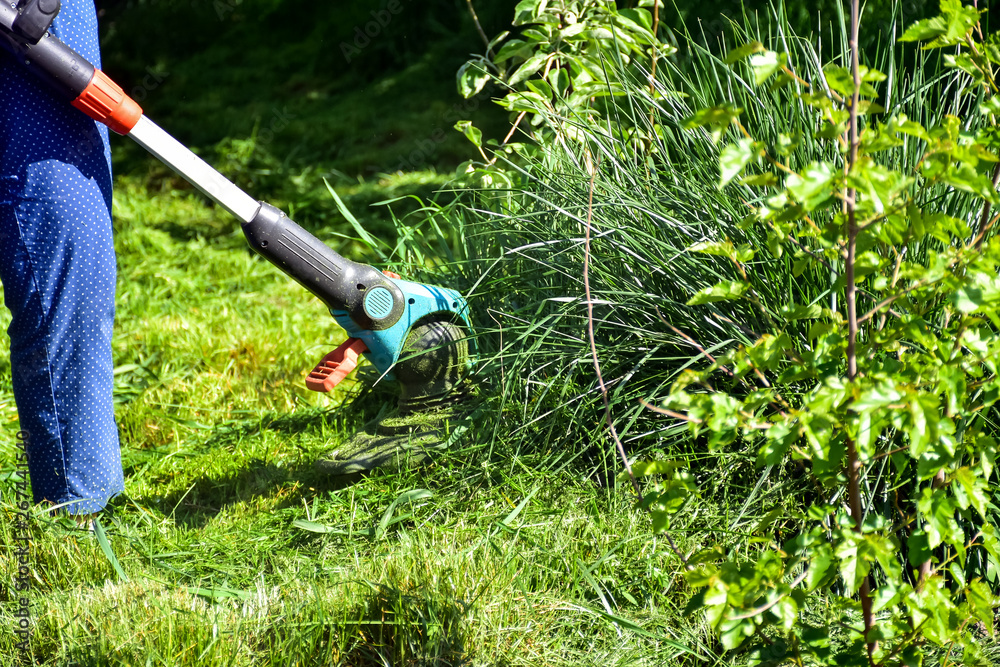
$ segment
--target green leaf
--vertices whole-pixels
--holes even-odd
[[[863,82],[881,82],[887,80],[887,75],[876,69],[868,67],[864,65],[859,65],[859,76]]]
[[[925,487],[918,502],[918,508],[923,516],[925,533],[927,533],[928,547],[933,550],[943,543],[947,543],[957,548],[963,545],[964,539],[964,534],[955,518],[955,505],[951,498],[943,493],[939,493],[930,488]]]
[[[801,174],[797,173],[790,174],[786,179],[785,185],[790,194],[808,211],[814,209],[826,201],[833,195],[835,174],[833,168],[825,162],[813,162]]]
[[[963,284],[954,291],[951,298],[957,309],[964,314],[972,313],[984,308],[989,308],[1000,302],[1000,277],[991,273],[977,271],[967,276]]]
[[[548,78],[550,86],[557,97],[562,98],[566,96],[571,84],[569,74],[564,68],[557,68],[550,71]]]
[[[553,93],[551,86],[545,80],[539,79],[526,81],[526,85],[530,90],[547,99],[552,99]]]
[[[612,40],[615,36],[611,30],[603,27],[597,27],[587,31],[586,35],[592,39],[603,40]]]
[[[544,10],[547,4],[547,0],[521,0],[515,8],[515,17],[512,25],[519,26],[536,21]]]
[[[938,397],[928,393],[911,392],[907,398],[908,416],[906,431],[910,441],[910,453],[913,458],[921,459],[931,446],[941,444],[938,440],[938,427],[942,419]]]
[[[670,515],[682,509],[696,489],[692,475],[686,471],[674,471],[674,476],[657,486],[663,491],[648,494],[643,502],[643,506],[648,508],[652,514],[654,522],[653,528],[655,533],[661,532],[667,528]]]
[[[463,120],[457,122],[453,128],[461,132],[462,132],[465,137],[477,147],[481,147],[482,143],[482,131],[472,125],[471,121]]]
[[[767,430],[764,444],[760,450],[758,460],[765,465],[779,465],[791,446],[799,437],[798,430],[786,422],[778,421],[770,426]]]
[[[883,262],[882,258],[875,251],[867,251],[857,256],[855,268],[855,283],[861,283],[866,277],[882,268]]]
[[[669,474],[680,468],[684,468],[684,464],[673,461],[648,461],[646,462],[637,462],[631,465],[633,474],[638,477],[662,474]],[[619,481],[628,481],[628,471],[624,471],[617,476]]]
[[[911,532],[906,541],[908,553],[908,559],[911,566],[918,567],[932,557],[932,552],[928,544],[928,537],[924,530],[917,528]]]
[[[744,59],[751,55],[766,51],[762,43],[758,41],[753,41],[738,47],[728,52],[725,61],[728,64],[732,64]]]
[[[972,77],[972,85],[977,86],[983,84],[985,79],[984,74],[971,55],[965,53],[956,55],[949,54],[944,57],[945,64],[947,67],[959,69]]]
[[[979,20],[979,13],[975,7],[963,7],[961,0],[941,0],[941,14],[930,19],[919,21],[908,28],[900,39],[901,42],[930,41],[924,48],[929,49],[955,45],[962,41]]]
[[[742,173],[745,167],[759,154],[760,148],[758,143],[748,138],[744,138],[735,144],[729,144],[720,154],[720,168],[721,174],[718,186],[720,189]]]
[[[499,65],[508,60],[516,58],[528,58],[536,45],[520,39],[512,39],[503,46],[494,58],[494,62]]]
[[[997,529],[990,523],[984,523],[981,528],[982,533],[981,540],[981,545],[993,560],[994,565],[1000,565],[1000,539],[997,534]]]
[[[746,349],[747,355],[755,367],[764,370],[773,370],[784,357],[785,352],[793,347],[788,335],[783,332],[778,335],[764,334],[751,346]]]
[[[687,305],[698,305],[727,300],[735,300],[741,298],[749,288],[749,284],[741,281],[721,281],[715,285],[701,290],[692,297],[687,303]]]
[[[816,590],[824,581],[830,573],[835,563],[833,551],[829,544],[819,544],[813,550],[806,581],[807,589],[811,592]]]
[[[971,504],[983,518],[987,518],[987,507],[989,503],[988,491],[984,480],[977,476],[969,467],[961,467],[952,474],[953,479],[959,484],[955,491],[959,506],[965,509]]]
[[[788,156],[794,153],[801,143],[801,135],[796,131],[789,133],[783,132],[779,133],[778,139],[775,145],[775,151],[782,156]]]
[[[896,582],[892,580],[888,580],[875,591],[872,612],[877,613],[898,602],[900,597]]]
[[[697,243],[689,247],[687,251],[715,256],[720,256],[729,258],[735,261],[737,258],[737,249],[728,239],[723,242],[703,242]]]
[[[1000,116],[1000,96],[992,96],[979,106],[980,114],[989,115]]]
[[[978,172],[972,164],[962,164],[947,170],[941,176],[942,180],[956,188],[973,194],[994,204],[1000,203],[1000,196],[994,188],[990,178]]]
[[[988,483],[996,466],[997,451],[997,443],[995,439],[989,436],[979,435],[976,440],[976,446],[980,454],[980,462],[983,472],[983,479]]]
[[[480,93],[489,81],[491,77],[485,68],[483,63],[479,61],[473,60],[465,63],[459,70],[457,74],[457,84],[459,92],[466,100]]]
[[[546,53],[536,53],[527,59],[515,72],[508,80],[507,84],[512,87],[516,87],[520,83],[537,73],[543,67],[550,56]]]
[[[503,106],[510,111],[515,112],[519,112],[524,111],[532,113],[537,113],[544,110],[548,107],[548,100],[533,91],[522,91],[508,94],[502,101]]]
[[[852,97],[854,92],[854,82],[851,70],[845,67],[828,64],[822,69],[828,86],[833,90],[836,91],[846,98]]]
[[[849,407],[854,412],[860,413],[883,409],[890,405],[901,402],[904,396],[892,380],[887,379],[863,389]]]
[[[847,128],[847,122],[834,123],[824,120],[819,131],[816,132],[816,137],[819,138],[831,140],[836,139],[844,134]]]
[[[500,33],[489,42],[488,46],[488,50],[492,50],[499,44],[505,40],[511,34],[510,31],[505,30]]]
[[[720,640],[724,648],[728,651],[732,651],[738,648],[745,640],[756,632],[756,626],[752,620],[748,619],[742,621],[730,622],[725,628],[720,630]]]
[[[647,9],[621,9],[619,12],[621,16],[629,19],[640,26],[647,31],[651,31],[653,28],[653,16]]]
[[[963,6],[961,0],[940,0],[941,15],[932,18],[919,21],[908,28],[899,41],[928,41],[925,49],[936,48],[955,45],[962,41],[979,20],[979,12],[973,7]]]
[[[899,41],[903,42],[920,41],[925,41],[932,40],[947,33],[947,25],[942,15],[928,19],[921,20],[913,24],[904,32]]]
[[[834,436],[834,424],[826,414],[811,412],[807,415],[803,415],[802,422],[802,432],[809,446],[808,453],[813,464],[814,472],[818,475],[834,474],[840,471],[845,449],[843,438]]]
[[[708,127],[712,134],[713,140],[717,142],[721,138],[722,134],[739,116],[744,110],[732,104],[723,105],[700,109],[692,115],[682,120],[682,127],[689,130],[701,127]]]
[[[777,175],[769,172],[769,173],[750,175],[745,176],[740,179],[740,184],[756,187],[773,187],[778,185],[780,181]]]
[[[559,31],[559,39],[563,41],[579,41],[581,40],[577,37],[588,28],[586,23],[575,23]]]
[[[987,633],[992,637],[994,630],[994,611],[1000,601],[992,592],[986,584],[980,581],[972,581],[966,591],[966,598],[973,616],[981,621],[984,625]]]
[[[807,319],[817,319],[823,315],[824,309],[820,304],[800,305],[790,304],[782,307],[781,312],[782,317],[788,321],[795,321]]]
[[[869,573],[875,556],[875,552],[866,536],[856,533],[852,530],[847,530],[843,535],[840,541],[836,544],[835,553],[839,562],[840,573],[850,594],[856,593]]]
[[[975,311],[986,303],[981,290],[977,287],[973,286],[965,286],[953,292],[952,300],[956,308],[961,312],[967,314]]]
[[[937,386],[936,391],[944,397],[948,406],[947,410],[949,414],[958,414],[964,409],[967,398],[967,384],[966,375],[961,368],[951,365],[946,365],[939,369]]]
[[[749,63],[754,73],[756,85],[761,85],[775,73],[783,67],[787,62],[788,57],[787,53],[779,53],[766,50],[762,53],[758,53],[750,57]]]
[[[738,412],[742,406],[739,400],[725,394],[717,393],[711,395],[709,403],[709,412],[705,421],[705,425],[710,432],[708,445],[710,449],[729,444],[735,441],[739,422]]]

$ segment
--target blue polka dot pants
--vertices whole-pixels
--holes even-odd
[[[29,470],[35,502],[63,503],[71,514],[91,513],[102,509],[109,498],[123,491],[123,476],[118,436],[113,411],[113,368],[111,350],[116,273],[111,222],[111,173],[107,131],[40,85],[4,52],[0,52],[0,271],[5,303],[13,315],[10,327],[12,384],[29,460]],[[64,0],[52,32],[99,68],[100,64],[94,0]]]

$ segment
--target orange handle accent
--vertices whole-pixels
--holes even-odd
[[[339,347],[325,356],[317,365],[306,379],[306,386],[311,390],[319,392],[330,392],[356,367],[359,355],[368,350],[363,340],[355,338],[350,338]]]
[[[100,70],[95,70],[95,74],[85,90],[73,101],[72,105],[97,121],[106,125],[118,134],[127,135],[139,120],[143,113],[141,107],[133,100],[112,80]]]

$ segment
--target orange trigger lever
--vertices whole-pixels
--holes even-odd
[[[355,338],[349,338],[335,350],[327,354],[316,366],[306,379],[306,385],[308,389],[319,392],[331,392],[357,365],[359,355],[368,350],[363,340]]]

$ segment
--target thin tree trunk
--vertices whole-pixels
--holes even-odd
[[[856,190],[848,189],[845,203],[847,214],[847,242],[845,268],[845,306],[848,322],[847,364],[849,381],[854,382],[858,376],[857,355],[857,339],[859,330],[856,298],[855,269],[858,229],[856,217]],[[858,160],[858,111],[860,84],[858,41],[860,0],[851,0],[851,34],[850,39],[851,63],[854,82],[854,92],[850,102],[849,157],[847,168],[848,174]],[[860,535],[863,525],[863,512],[860,489],[861,464],[855,442],[849,437],[847,441],[848,492],[850,508],[855,522],[855,529]],[[869,638],[874,625],[870,584],[867,576],[860,586],[859,595],[863,613],[864,633],[870,665],[874,665],[874,653],[878,645]]]

